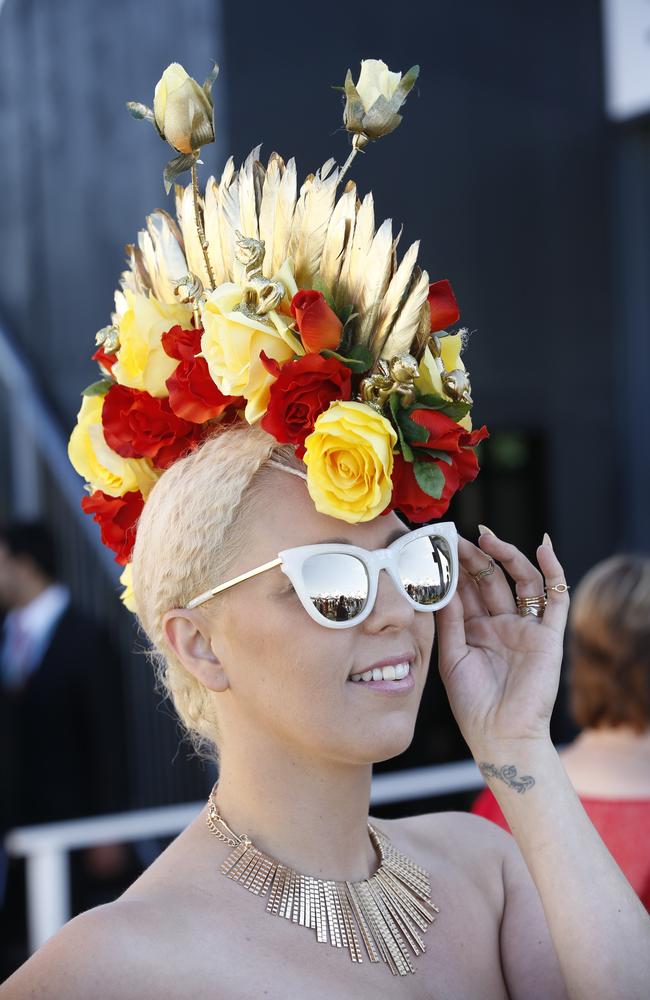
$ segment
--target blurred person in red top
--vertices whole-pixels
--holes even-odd
[[[559,752],[562,762],[592,823],[648,910],[650,906],[650,558],[637,555],[616,555],[591,568],[575,591],[568,623],[569,657],[569,705],[574,721],[582,730],[576,739]],[[473,804],[471,811],[509,829],[491,790],[485,789]]]

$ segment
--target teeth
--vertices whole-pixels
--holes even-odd
[[[385,680],[400,680],[407,676],[410,672],[410,665],[407,661],[399,664],[387,666],[366,671],[364,673],[352,675],[350,679],[354,682],[361,682]]]

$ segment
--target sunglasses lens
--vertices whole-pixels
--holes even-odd
[[[332,621],[348,621],[356,617],[364,608],[367,600],[369,589],[368,579],[365,567],[362,562],[352,555],[339,553],[320,553],[309,557],[303,564],[303,584],[316,610],[326,618]]]
[[[438,536],[424,536],[407,543],[401,550],[399,558],[399,572],[404,587],[410,597],[419,604],[427,606],[435,605],[445,598],[449,592],[452,582],[452,552],[446,540]]]

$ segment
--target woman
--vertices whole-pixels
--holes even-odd
[[[562,568],[548,540],[537,551],[538,568],[508,542],[486,534],[476,546],[439,521],[453,493],[479,472],[473,448],[488,432],[471,428],[469,379],[459,356],[463,338],[443,330],[459,318],[448,281],[432,283],[416,265],[416,243],[398,264],[389,221],[375,230],[372,197],[358,199],[353,182],[334,195],[356,151],[394,128],[418,68],[402,76],[375,60],[365,60],[356,86],[348,72],[344,124],[354,134],[352,155],[340,171],[330,160],[297,191],[294,165],[273,154],[265,167],[255,150],[235,175],[231,163],[199,200],[196,181],[178,194],[179,229],[162,212],[150,216],[123,280],[114,325],[100,334],[103,379],[87,390],[70,442],[69,455],[91,490],[83,502],[125,568],[125,600],[136,612],[181,718],[198,743],[219,756],[219,780],[207,807],[119,900],[76,917],[9,980],[0,996],[73,998],[286,997],[548,998],[646,995],[650,933],[644,909],[585,815],[549,739],[549,717],[557,691],[568,596]],[[437,625],[441,672],[458,725],[513,828],[515,841],[493,825],[464,813],[435,814],[391,821],[368,818],[372,763],[401,753],[411,740]],[[175,63],[157,86],[153,109],[132,107],[183,154],[167,165],[166,180],[195,165],[200,141],[211,141],[210,75],[202,89]],[[409,532],[396,510],[422,526]]]
[[[569,619],[569,696],[573,720],[583,729],[577,738],[560,752],[561,761],[592,823],[649,911],[650,905],[650,731],[650,559],[634,555],[616,555],[600,563],[588,572],[575,592]],[[471,810],[509,829],[490,789],[483,791]]]
[[[541,621],[518,616],[507,582],[506,569],[524,598],[564,582],[562,567],[548,541],[537,549],[538,569],[516,548],[491,534],[482,534],[478,546],[461,539],[459,592],[437,616],[441,671],[454,714],[515,835],[515,841],[482,819],[458,813],[370,821],[430,873],[433,900],[440,910],[412,980],[386,979],[381,963],[356,968],[338,949],[316,947],[311,935],[265,913],[262,904],[217,871],[232,849],[209,834],[202,813],[120,899],[75,918],[7,982],[0,996],[175,997],[182,995],[237,997],[359,996],[484,997],[645,996],[648,931],[645,912],[584,813],[549,738],[549,719],[558,685],[568,594],[550,590],[548,607]],[[385,573],[380,574],[376,603],[365,621],[350,629],[328,629],[311,620],[279,566],[241,582],[194,609],[183,608],[208,579],[217,585],[274,559],[280,550],[337,539],[372,550],[384,547],[407,530],[394,514],[351,526],[316,512],[302,480],[268,464],[278,446],[261,430],[232,428],[173,466],[160,480],[144,508],[134,552],[134,578],[142,622],[167,658],[167,680],[184,723],[205,740],[219,741],[218,808],[231,828],[295,869],[322,878],[360,880],[378,867],[366,828],[372,764],[402,752],[412,737],[434,635],[434,616],[413,610]],[[408,663],[411,683],[393,694],[348,678],[385,659]],[[474,582],[488,556],[504,566]]]

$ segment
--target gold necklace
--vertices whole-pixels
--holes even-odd
[[[315,930],[318,941],[338,947],[347,947],[352,962],[364,961],[358,937],[362,938],[370,962],[384,961],[394,974],[404,975],[415,972],[409,953],[409,946],[415,957],[427,950],[419,931],[425,932],[439,910],[430,897],[430,880],[428,872],[399,851],[385,835],[368,823],[369,835],[381,858],[379,869],[368,878],[357,882],[324,880],[297,872],[256,848],[245,834],[240,836],[234,833],[219,814],[215,799],[216,783],[209,798],[206,822],[211,832],[234,849],[220,867],[221,872],[256,895],[269,894],[266,911]]]

